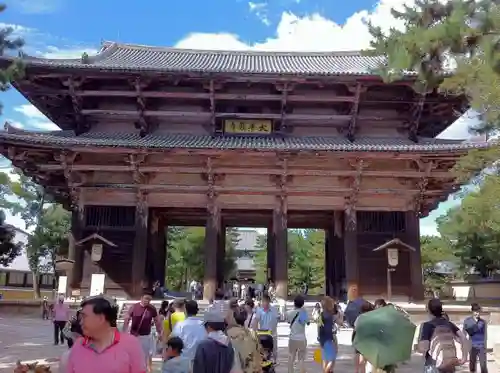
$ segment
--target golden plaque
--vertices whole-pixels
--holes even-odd
[[[272,124],[271,120],[240,120],[230,119],[224,121],[224,133],[233,134],[272,134]]]

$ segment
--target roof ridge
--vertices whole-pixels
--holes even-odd
[[[98,55],[114,47],[118,49],[120,48],[132,50],[133,49],[145,51],[171,52],[200,54],[212,54],[247,55],[256,55],[291,56],[295,55],[300,56],[346,56],[363,56],[362,52],[361,50],[341,51],[287,51],[255,50],[251,49],[245,50],[194,49],[163,46],[155,46],[142,44],[124,43],[109,41],[103,41],[101,51]]]

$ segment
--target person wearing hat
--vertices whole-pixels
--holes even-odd
[[[207,332],[207,338],[198,344],[193,362],[192,373],[241,373],[241,364],[233,347],[228,336],[224,332],[226,325],[225,319],[226,314],[216,310],[207,310],[204,315],[204,325]]]

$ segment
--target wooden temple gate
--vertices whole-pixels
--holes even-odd
[[[26,75],[13,85],[63,131],[31,132],[10,127],[0,134],[0,151],[57,200],[73,211],[72,230],[75,245],[70,252],[75,262],[71,275],[71,288],[88,291],[91,274],[102,271],[107,274],[106,291],[138,296],[144,286],[165,278],[165,227],[176,225],[206,226],[204,295],[209,298],[223,281],[225,227],[268,227],[268,276],[276,283],[278,295],[286,298],[288,273],[287,228],[317,228],[326,230],[325,257],[326,293],[336,296],[348,287],[357,287],[363,295],[384,295],[386,286],[387,256],[372,250],[395,237],[417,250],[401,254],[399,266],[393,276],[393,294],[419,299],[423,297],[422,273],[419,246],[419,218],[424,217],[458,187],[450,169],[469,149],[485,147],[484,143],[471,144],[434,138],[456,119],[456,113],[467,109],[464,97],[443,96],[438,91],[414,92],[413,74],[389,85],[370,72],[384,60],[353,53],[296,53],[183,51],[174,49],[107,43],[97,56],[73,60],[25,59]],[[0,64],[10,63],[9,57],[1,57]]]

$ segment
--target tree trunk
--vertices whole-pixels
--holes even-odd
[[[32,272],[33,282],[33,294],[35,299],[41,299],[41,293],[39,284],[40,276],[38,273]]]

